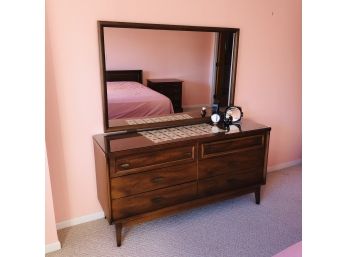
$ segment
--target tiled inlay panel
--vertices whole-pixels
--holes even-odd
[[[176,115],[170,115],[158,117],[148,118],[130,119],[126,120],[126,122],[130,125],[143,124],[154,123],[171,121],[180,120],[190,119],[192,118],[190,115],[186,114],[180,114]]]
[[[224,130],[219,129],[208,124],[202,123],[204,124],[200,124],[185,126],[175,127],[171,128],[155,130],[138,132],[140,134],[155,143],[158,143],[171,140],[190,137],[193,136],[197,136],[215,133],[221,132]]]

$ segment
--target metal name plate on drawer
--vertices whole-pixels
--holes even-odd
[[[139,132],[138,133],[155,143],[158,143],[177,139],[203,135],[216,133],[224,131],[220,129],[216,130],[217,126],[212,129],[214,127],[209,124],[203,123],[204,124],[200,124],[185,126],[175,127],[171,128],[155,130]]]

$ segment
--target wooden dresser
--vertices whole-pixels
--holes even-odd
[[[102,134],[93,136],[95,158],[98,199],[104,211],[105,216],[109,223],[114,223],[116,227],[116,236],[117,246],[121,245],[122,226],[127,223],[144,221],[198,206],[250,193],[255,193],[256,204],[260,204],[260,188],[266,181],[268,146],[271,128],[243,119],[240,125],[240,131],[232,133],[222,132],[168,141],[161,143],[154,143],[137,132],[118,134]]]
[[[147,82],[147,86],[152,89],[168,97],[171,101],[173,106],[174,112],[183,112],[182,103],[182,80],[174,79],[148,79]]]

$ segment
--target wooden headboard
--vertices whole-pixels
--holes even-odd
[[[135,81],[141,83],[142,83],[142,70],[110,70],[105,72],[105,78],[106,82],[117,81]]]

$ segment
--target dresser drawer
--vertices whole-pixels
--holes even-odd
[[[255,168],[262,168],[264,164],[264,148],[258,148],[256,149],[246,150],[212,158],[204,159],[199,161],[198,166],[198,178],[200,179],[214,176],[227,173],[240,173],[248,169]]]
[[[133,196],[116,199],[112,201],[112,211],[114,219],[124,218],[143,213],[163,208],[169,206],[188,201],[195,198],[196,194],[197,186],[196,182],[192,182],[157,190]]]
[[[262,169],[251,169],[246,172],[238,174],[229,174],[221,175],[201,180],[199,180],[198,185],[198,192],[199,196],[208,196],[214,194],[219,193],[230,190],[237,189],[242,187],[254,185],[258,183],[261,184],[261,179]]]
[[[196,165],[193,163],[189,164],[186,164],[157,169],[140,173],[123,176],[111,179],[111,195],[112,199],[114,199],[122,197],[141,193],[157,189],[192,181],[196,180],[197,176]]]
[[[115,158],[115,163],[114,172],[111,173],[111,177],[129,174],[135,172],[139,172],[163,167],[193,162],[195,159],[195,145],[191,144],[193,145],[181,146],[174,148],[165,148],[161,150],[152,151],[148,151],[145,153],[134,154],[121,156]]]
[[[169,94],[179,94],[181,92],[181,88],[180,88],[176,86],[171,86],[169,87],[170,86],[162,88],[163,92],[167,92]]]
[[[181,102],[181,100],[179,96],[172,96],[172,98],[171,99],[173,104],[180,104]]]
[[[259,148],[263,147],[264,143],[264,136],[262,135],[255,135],[257,136],[253,136],[231,139],[227,140],[223,140],[205,143],[200,144],[201,149],[201,153],[200,157],[203,159],[218,156],[224,155],[237,152],[243,150],[250,148]]]

